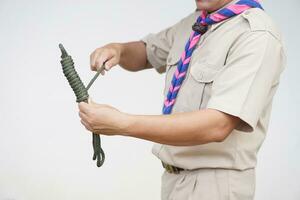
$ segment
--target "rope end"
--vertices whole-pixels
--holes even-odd
[[[60,42],[59,47],[60,49],[62,54],[61,57],[62,58],[64,58],[68,56],[68,54],[62,44]]]

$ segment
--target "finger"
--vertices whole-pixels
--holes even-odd
[[[82,120],[81,121],[82,125],[85,126],[86,129],[92,132],[93,131],[91,127],[85,122]]]
[[[92,71],[93,69],[94,63],[95,51],[93,51],[90,55],[90,67]]]
[[[105,63],[105,70],[108,71],[114,66],[118,64],[118,59],[115,57],[113,57]]]
[[[87,124],[89,124],[89,119],[87,115],[81,112],[79,112],[79,116],[81,119],[83,121]]]
[[[78,105],[78,107],[81,113],[82,112],[86,114],[90,113],[90,105],[89,104],[84,102],[80,102]]]
[[[110,60],[113,56],[111,52],[109,51],[103,51],[98,57],[96,60],[96,65],[95,63],[97,70],[102,66],[104,62]]]
[[[103,50],[100,48],[96,49],[90,56],[90,60],[91,70],[95,71],[96,69],[96,61],[98,57],[101,53]]]

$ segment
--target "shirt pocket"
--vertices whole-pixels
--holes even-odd
[[[211,95],[211,89],[212,85],[218,74],[222,66],[210,62],[209,63],[207,57],[202,58],[190,63],[190,65],[185,79],[183,82],[179,92],[176,99],[176,102],[173,108],[174,113],[177,112],[186,112],[193,111],[205,108],[209,99]],[[166,98],[173,78],[174,73],[177,68],[178,63],[180,59],[180,53],[174,49],[171,50],[167,58],[164,93],[164,98]]]
[[[190,73],[189,79],[186,84],[186,90],[189,90],[190,96],[193,97],[189,102],[188,106],[192,108],[193,110],[206,108],[208,100],[210,99],[212,90],[213,83],[217,77],[222,68],[221,66],[207,62],[205,58],[203,60],[195,62],[194,64],[190,66]]]

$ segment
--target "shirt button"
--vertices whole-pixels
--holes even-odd
[[[246,15],[250,14],[249,13],[249,11],[247,10],[243,13]]]

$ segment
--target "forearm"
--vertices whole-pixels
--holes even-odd
[[[148,68],[147,62],[146,47],[144,43],[140,41],[136,41],[134,42],[122,43],[120,44],[121,52],[119,65],[123,68],[130,71],[137,71],[142,70]]]
[[[125,131],[127,136],[139,138],[163,144],[178,146],[189,146],[223,141],[233,129],[238,121],[235,119],[227,118],[226,114],[209,109],[183,113],[177,113],[170,115],[130,115],[129,118],[130,124]],[[231,123],[233,119],[234,123]]]

